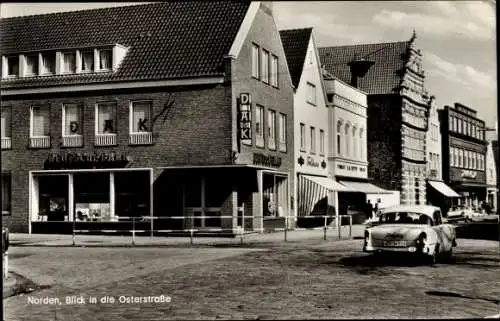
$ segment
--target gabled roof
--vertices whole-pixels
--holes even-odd
[[[308,47],[312,32],[312,28],[305,28],[301,29],[280,30],[280,35],[282,42],[290,73],[294,87],[297,88],[299,84],[303,69]]]
[[[346,83],[351,83],[351,76],[350,67],[346,64],[355,59],[364,58],[375,62],[364,77],[358,79],[358,88],[370,94],[390,94],[395,93],[395,89],[399,86],[405,63],[405,57],[411,41],[404,41],[402,42],[380,43],[318,48],[322,66],[329,72],[336,76]]]
[[[157,3],[39,15],[0,19],[0,46],[3,55],[8,54],[55,49],[93,47],[117,44],[129,47],[128,52],[117,71],[113,73],[98,74],[60,75],[2,80],[2,88],[14,88],[68,84],[83,84],[112,81],[145,80],[157,80],[204,76],[221,75],[223,71],[223,59],[228,53],[250,5],[249,1],[194,1],[182,2],[173,1]]]

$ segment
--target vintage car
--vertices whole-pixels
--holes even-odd
[[[404,252],[414,254],[432,264],[436,263],[438,255],[445,255],[449,258],[452,254],[452,250],[456,245],[456,234],[454,226],[443,221],[440,209],[441,208],[427,205],[399,205],[382,209],[379,217],[379,221],[377,225],[365,229],[364,242],[363,251],[377,254],[386,252]]]

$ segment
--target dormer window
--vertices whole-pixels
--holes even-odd
[[[108,70],[112,69],[112,58],[113,56],[112,49],[101,49],[100,48],[98,58],[99,56],[99,62],[98,67],[99,65],[99,70]]]
[[[52,52],[48,53],[42,53],[41,55],[42,67],[41,74],[55,74],[56,58],[55,52]]]
[[[10,77],[14,77],[18,76],[19,72],[19,56],[15,55],[17,56],[10,56],[6,57],[7,67],[7,76]]]
[[[83,72],[93,72],[94,70],[94,51],[92,50],[83,50],[81,54],[81,63],[82,61],[81,70]]]
[[[34,54],[30,55],[26,55],[25,58],[25,64],[26,62],[25,69],[25,75],[28,76],[33,76],[38,74],[38,56],[37,54]]]
[[[62,55],[62,73],[75,73],[76,71],[76,53],[74,52],[63,52]]]

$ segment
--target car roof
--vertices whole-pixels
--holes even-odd
[[[382,214],[386,213],[401,212],[413,212],[421,214],[425,214],[431,217],[432,218],[435,211],[439,211],[440,209],[439,207],[428,205],[395,205],[397,206],[393,206],[381,209]]]

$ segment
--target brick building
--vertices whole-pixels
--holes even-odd
[[[485,138],[485,122],[477,117],[477,112],[470,108],[459,103],[455,103],[454,107],[446,106],[439,111],[440,127],[441,125],[443,168],[442,173],[444,181],[452,187],[460,196],[453,205],[461,205],[478,208],[481,202],[486,200],[487,185],[486,182],[486,160],[487,142]]]
[[[272,6],[259,2],[166,2],[2,19],[0,23],[2,56],[2,211],[4,223],[14,232],[68,232],[74,220],[82,229],[103,228],[112,229],[129,228],[122,218],[151,216],[165,218],[181,215],[181,219],[141,219],[139,229],[221,228],[231,232],[242,225],[241,214],[259,216],[245,220],[245,228],[254,229],[283,224],[290,208],[289,193],[293,186],[289,178],[293,160],[293,90],[279,34],[272,16]]]
[[[424,73],[421,63],[422,55],[415,42],[415,32],[410,40],[390,43],[366,44],[319,48],[320,59],[325,69],[345,82],[355,86],[368,94],[367,124],[368,176],[373,182],[384,189],[400,191],[401,204],[426,204],[426,134],[428,126],[429,99],[424,88]],[[352,71],[357,65],[366,68],[363,75],[357,76]]]

